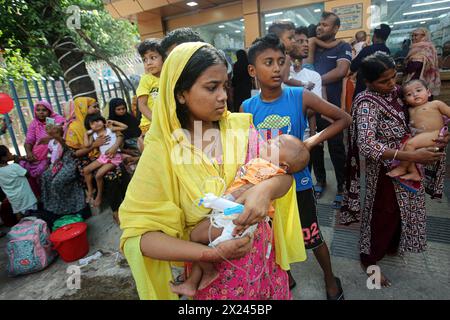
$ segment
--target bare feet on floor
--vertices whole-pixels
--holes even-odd
[[[380,284],[382,288],[387,288],[391,287],[392,284],[390,280],[381,272],[380,277]],[[373,272],[368,274],[367,269],[363,264],[360,264],[360,265],[362,269],[366,274],[369,277],[373,276]]]

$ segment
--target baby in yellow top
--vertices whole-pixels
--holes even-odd
[[[403,86],[404,97],[409,107],[410,125],[420,132],[407,141],[404,146],[404,151],[414,151],[420,148],[433,147],[436,145],[435,139],[437,139],[439,135],[443,135],[447,128],[444,119],[446,117],[450,118],[450,107],[443,102],[438,100],[428,101],[431,94],[425,82],[421,80],[411,80]],[[391,177],[399,177],[404,180],[421,181],[421,175],[417,169],[415,163],[407,161],[403,161],[395,168],[386,174]]]
[[[159,89],[159,79],[162,68],[165,55],[160,46],[159,40],[155,39],[149,39],[140,43],[137,49],[143,61],[145,73],[141,78],[136,93],[138,100],[138,108],[142,115],[140,127],[143,136],[149,130],[151,123],[153,106],[158,95]]]
[[[302,163],[304,158],[310,155],[301,151],[304,150],[303,142],[294,136],[285,134],[282,134],[264,144],[260,153],[260,158],[256,158],[251,160],[246,164],[239,168],[234,180],[224,194],[223,198],[233,201],[241,196],[244,192],[263,181],[278,175],[291,174],[301,170],[297,164]],[[224,229],[233,230],[234,226],[232,219],[236,217],[226,217],[222,216],[214,220],[216,225],[221,227],[218,228],[211,224],[209,217],[198,224],[192,231],[190,235],[191,241],[215,246],[221,242],[233,238],[229,233],[226,239],[223,233]],[[171,283],[171,288],[174,293],[187,296],[194,296],[197,290],[204,288],[217,278],[218,274],[212,263],[193,263],[191,273],[188,279],[184,282],[180,284]],[[243,236],[254,231],[257,225],[253,225],[239,236]],[[272,219],[275,210],[271,204],[268,214]],[[221,241],[217,241],[219,237]]]

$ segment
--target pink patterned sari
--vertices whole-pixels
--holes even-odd
[[[254,234],[253,246],[251,251],[244,257],[230,262],[226,261],[214,265],[219,272],[219,277],[207,287],[202,290],[198,290],[195,299],[198,300],[288,300],[292,299],[289,289],[288,274],[276,264],[274,248],[275,247],[272,228],[268,222],[260,222]],[[257,131],[252,127],[250,131],[248,151],[246,159],[246,162],[258,156],[261,144],[263,141],[259,136]]]

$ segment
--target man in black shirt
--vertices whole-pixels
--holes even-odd
[[[351,72],[357,72],[359,69],[363,59],[379,51],[383,52],[390,55],[390,50],[385,44],[391,32],[391,30],[389,26],[385,24],[382,24],[374,30],[374,34],[372,40],[373,44],[362,49],[360,52],[353,60],[350,67]],[[357,80],[355,88],[354,98],[358,94],[366,89],[366,85],[361,75],[358,72],[357,76]]]

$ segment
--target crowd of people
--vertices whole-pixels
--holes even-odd
[[[181,28],[170,32],[162,39],[145,40],[137,46],[146,70],[136,91],[138,114],[130,113],[124,99],[116,98],[109,101],[109,119],[103,118],[96,100],[85,97],[76,98],[65,117],[55,114],[48,101],[38,101],[34,107],[35,118],[29,127],[25,148],[27,157],[16,157],[0,145],[0,185],[18,218],[24,215],[40,215],[51,223],[61,215],[80,213],[88,218],[90,206],[110,206],[116,221],[123,231],[119,246],[130,266],[141,299],[178,299],[181,294],[201,299],[292,299],[291,290],[303,279],[294,279],[290,265],[306,260],[306,250],[312,250],[323,272],[325,297],[329,300],[344,300],[342,282],[333,270],[329,250],[319,227],[316,202],[328,187],[324,159],[324,142],[328,146],[337,184],[336,195],[332,205],[339,213],[338,223],[347,224],[361,221],[360,260],[364,272],[387,254],[424,251],[426,247],[425,192],[437,197],[442,196],[445,167],[445,148],[449,140],[446,117],[450,118],[450,107],[438,100],[440,84],[439,59],[426,29],[416,29],[400,70],[386,45],[391,29],[385,23],[374,29],[371,40],[364,31],[357,32],[351,44],[335,38],[341,26],[339,16],[324,11],[317,26],[295,26],[292,22],[278,21],[269,26],[268,34],[255,40],[248,50],[239,50],[233,67],[221,51],[206,43],[190,28]],[[241,213],[227,217],[218,209],[212,210],[200,201],[208,193],[242,206]],[[366,188],[364,204],[360,204],[361,155],[365,160]],[[389,287],[392,281],[382,274],[382,286]],[[348,129],[348,141],[344,142],[344,132]],[[403,80],[397,76],[398,70],[403,72]],[[315,185],[309,170],[315,172]]]

